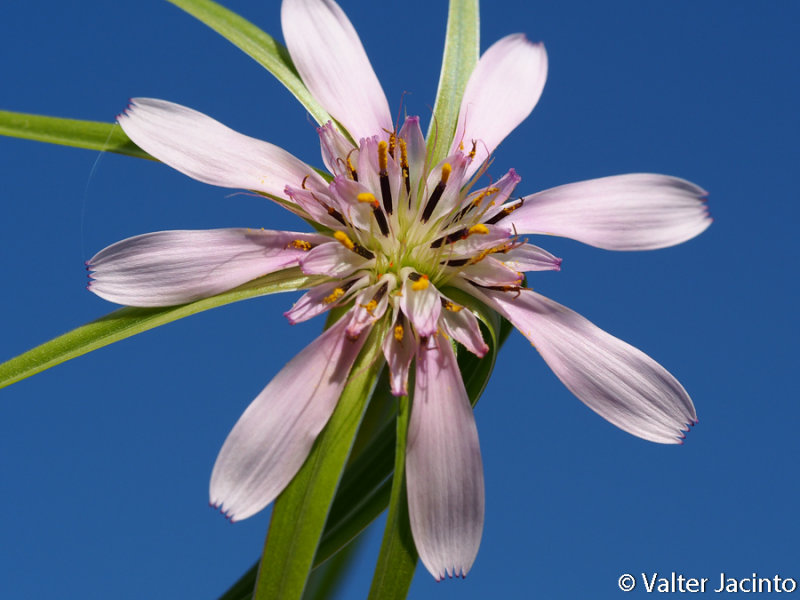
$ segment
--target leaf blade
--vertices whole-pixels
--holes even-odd
[[[227,292],[179,306],[152,308],[141,308],[125,307],[75,329],[36,347],[20,355],[0,364],[0,389],[54,366],[110,344],[176,320],[213,308],[234,302],[269,294],[300,289],[307,286],[317,278],[302,275],[298,267],[277,272],[252,281]]]
[[[450,0],[443,58],[433,116],[427,135],[430,164],[434,165],[446,157],[450,144],[454,137],[463,93],[470,75],[474,69],[479,57],[479,13],[478,0]]]
[[[117,123],[110,123],[71,119],[7,111],[0,111],[0,135],[100,151],[104,151],[153,160],[157,160],[133,143]]]

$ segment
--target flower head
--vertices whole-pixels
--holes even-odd
[[[238,420],[220,452],[211,479],[211,501],[233,519],[245,519],[268,505],[295,475],[331,415],[366,338],[378,323],[386,333],[381,341],[394,395],[408,395],[411,364],[416,370],[406,461],[409,512],[414,538],[422,561],[436,578],[465,575],[475,559],[482,531],[484,506],[483,476],[477,429],[451,341],[480,357],[488,351],[474,312],[449,295],[470,295],[501,314],[527,336],[563,383],[584,403],[620,428],[648,440],[675,444],[696,417],[691,400],[678,382],[655,361],[566,308],[526,288],[526,273],[559,270],[562,260],[528,241],[531,234],[558,235],[610,250],[654,249],[680,243],[700,233],[709,225],[702,189],[681,179],[655,174],[624,175],[571,184],[522,197],[513,194],[521,178],[513,169],[493,181],[489,176],[489,159],[496,146],[531,112],[543,89],[548,64],[544,48],[517,34],[504,38],[485,51],[466,86],[454,139],[446,159],[431,165],[418,117],[408,117],[398,128],[392,123],[388,104],[353,27],[333,0],[284,0],[282,12],[283,29],[290,54],[306,86],[333,118],[318,129],[326,176],[274,145],[241,135],[195,110],[160,100],[136,99],[118,121],[132,141],[165,163],[202,182],[260,192],[319,227],[316,233],[244,229],[157,232],[124,240],[103,250],[90,260],[91,291],[111,301],[134,306],[159,306],[183,303],[216,294],[271,272],[297,267],[314,279],[285,315],[294,324],[341,306],[346,313],[280,371]]]

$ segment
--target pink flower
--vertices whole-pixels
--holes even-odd
[[[229,435],[217,459],[210,482],[211,501],[233,520],[247,518],[267,506],[293,478],[331,415],[369,331],[379,322],[389,327],[382,346],[395,396],[408,394],[409,368],[417,362],[406,462],[408,501],[413,535],[422,561],[435,578],[467,574],[476,556],[483,527],[484,489],[481,456],[473,412],[457,365],[451,339],[479,357],[488,351],[474,313],[442,293],[446,286],[462,290],[500,313],[527,336],[563,383],[584,403],[618,427],[647,440],[675,444],[697,417],[690,398],[675,378],[648,356],[598,328],[578,314],[524,287],[524,273],[560,269],[561,259],[528,242],[527,234],[561,235],[608,250],[645,250],[675,245],[696,236],[709,225],[703,190],[684,180],[656,174],[621,175],[566,185],[512,200],[512,193],[521,179],[513,169],[486,186],[487,160],[500,142],[531,112],[543,89],[548,64],[544,47],[516,34],[502,39],[486,50],[470,78],[461,105],[456,135],[445,160],[429,165],[418,117],[409,117],[396,131],[384,94],[352,25],[333,0],[284,0],[281,20],[290,55],[308,89],[343,129],[329,122],[318,129],[328,178],[276,146],[242,135],[201,113],[163,100],[135,99],[118,121],[133,142],[175,169],[208,184],[256,191],[320,226],[320,234],[244,229],[157,232],[130,238],[106,248],[91,259],[91,291],[112,302],[135,306],[166,306],[215,295],[268,273],[299,266],[314,282],[285,315],[295,324],[342,305],[350,307],[344,316],[289,362],[246,410]]]

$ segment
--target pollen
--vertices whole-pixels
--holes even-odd
[[[446,184],[449,178],[452,171],[452,167],[449,163],[445,163],[442,167],[441,176],[441,183]]]
[[[358,177],[356,169],[352,162],[351,158],[352,150],[346,158],[347,167],[352,179],[357,182],[358,181]]]
[[[355,246],[353,242],[346,233],[337,230],[334,234],[334,238],[338,241],[349,250],[354,250]]]
[[[345,289],[338,287],[333,290],[333,292],[324,298],[323,301],[324,304],[330,304],[335,302],[341,298],[345,293]]]
[[[371,316],[377,307],[378,303],[375,299],[371,300],[366,304],[361,306],[366,310]]]
[[[473,234],[487,235],[490,232],[487,226],[483,224],[478,224],[469,228],[468,232],[470,235]]]
[[[401,343],[404,337],[404,330],[403,325],[399,324],[394,327],[394,332],[393,332],[395,340]]]
[[[469,157],[470,159],[474,159],[476,155],[477,142],[474,139],[472,143],[472,148],[470,152],[469,153]]]
[[[417,291],[421,291],[427,289],[429,285],[429,278],[426,274],[422,274],[419,279],[415,281],[412,285],[412,290]]]
[[[297,239],[299,240],[294,240],[287,245],[287,248],[293,248],[304,251],[309,251],[312,247],[311,243],[307,241]]]
[[[367,192],[357,194],[357,201],[361,203],[366,203],[371,204],[374,208],[378,208],[379,204],[375,196],[371,193]]]
[[[378,145],[378,153],[379,169],[382,174],[386,172],[388,167],[388,161],[387,156],[388,144],[384,141],[380,141]]]
[[[444,302],[444,308],[449,311],[454,312],[460,312],[464,307],[460,305],[454,303],[454,302],[448,300]]]

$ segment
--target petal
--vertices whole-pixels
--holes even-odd
[[[329,240],[326,236],[302,233],[234,228],[228,229],[188,231],[167,231],[145,234],[120,241],[102,250],[87,262],[88,268],[93,271],[88,289],[106,300],[130,306],[166,306],[180,304],[221,293],[265,274],[297,265],[311,247]]]
[[[331,121],[329,121],[317,129],[320,139],[323,162],[326,166],[329,172],[335,175],[343,174],[347,174],[347,162],[348,156],[357,165],[358,149],[339,132],[334,126]]]
[[[353,363],[367,336],[351,341],[343,333],[350,319],[346,315],[302,351],[286,365],[248,407],[229,434],[216,460],[210,482],[210,502],[233,520],[245,519],[263,509],[283,490],[303,464],[316,438],[329,419],[336,405]]]
[[[291,57],[301,77],[311,93],[334,118],[344,126],[356,142],[363,138],[395,130],[385,95],[355,30],[345,14],[333,0],[284,0],[281,13],[283,34]]]
[[[441,308],[440,293],[433,284],[429,282],[426,276],[416,281],[404,274],[404,280],[400,302],[401,309],[414,326],[417,333],[420,337],[426,337],[435,333],[438,327],[438,321]],[[425,284],[419,285],[422,280]]]
[[[463,268],[460,273],[461,276],[481,286],[500,286],[517,287],[521,285],[524,278],[523,274],[509,267],[502,262],[490,256],[487,256],[475,264],[469,265]]]
[[[284,189],[287,184],[299,186],[305,177],[319,178],[312,168],[277,146],[240,134],[208,116],[184,106],[157,99],[136,98],[118,120],[125,133],[139,146],[158,159],[186,175],[202,182],[223,187],[255,190],[285,199]]]
[[[612,250],[644,250],[668,247],[689,240],[704,231],[711,223],[704,200],[706,192],[694,184],[679,178],[655,174],[628,174],[591,180],[560,186],[526,197],[522,206],[500,221],[502,225],[514,226],[518,233],[540,233],[571,238],[596,247]]]
[[[445,333],[461,344],[471,352],[479,357],[483,357],[489,349],[482,336],[477,318],[471,311],[448,300],[440,316],[440,324]]]
[[[343,246],[337,241],[328,241],[327,243],[317,246],[300,259],[299,264],[305,274],[311,274],[326,275],[332,277],[345,277],[359,268],[366,266],[369,261]]]
[[[524,272],[531,271],[543,271],[552,270],[559,271],[561,267],[562,259],[554,256],[545,250],[531,244],[525,243],[513,248],[505,253],[496,255],[497,259],[501,261],[508,267],[515,270]]]
[[[407,153],[409,169],[410,188],[413,195],[418,188],[419,182],[425,170],[427,151],[423,134],[420,127],[418,116],[408,116],[397,136],[405,141]]]
[[[482,290],[487,303],[504,316],[529,339],[564,385],[590,408],[615,425],[632,434],[654,442],[667,443],[680,443],[687,425],[696,422],[696,413],[691,400],[679,382],[660,365],[639,350],[600,329],[583,317],[563,306],[529,290],[523,290],[517,294]]]
[[[346,331],[347,335],[353,337],[359,336],[362,330],[382,317],[388,306],[390,293],[394,290],[396,278],[390,274],[386,274],[379,282],[365,289],[356,299],[350,324]]]
[[[474,417],[450,343],[437,337],[431,348],[421,347],[418,352],[415,390],[409,427],[406,455],[406,472],[410,523],[417,550],[424,565],[438,581],[448,576],[465,576],[474,562],[481,539],[484,515],[484,487],[482,461]]]
[[[454,151],[463,145],[465,151],[471,150],[473,141],[477,142],[475,158],[468,169],[468,177],[485,161],[505,137],[529,115],[541,96],[547,75],[547,56],[543,45],[531,43],[523,34],[515,34],[503,38],[491,46],[481,57],[468,81],[461,104],[456,134],[451,151]]]
[[[289,311],[285,312],[284,315],[292,325],[305,321],[334,307],[345,303],[360,289],[369,283],[369,276],[365,275],[359,278],[345,281],[336,280],[317,285],[311,289],[297,300]]]
[[[392,328],[388,333],[382,347],[389,368],[391,392],[396,396],[408,395],[408,379],[410,364],[416,352],[418,342],[415,337],[413,329],[409,325],[402,312],[398,312],[397,317]]]

